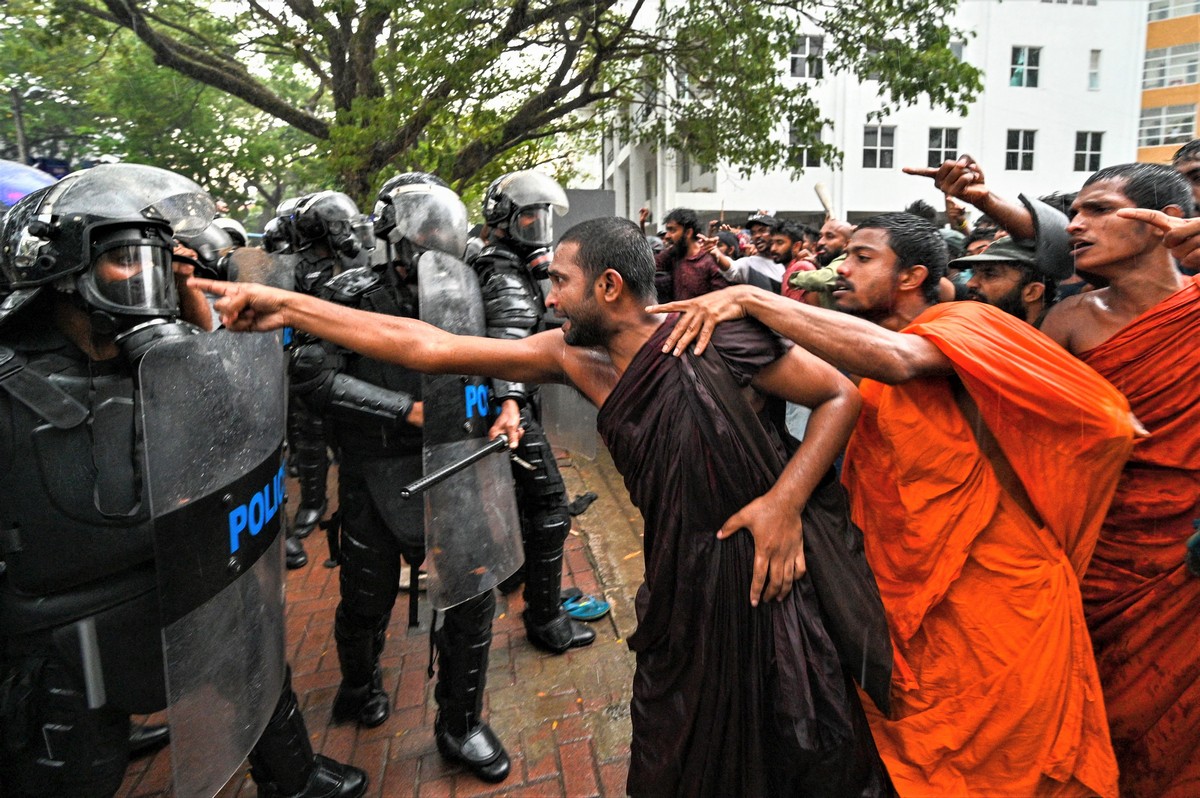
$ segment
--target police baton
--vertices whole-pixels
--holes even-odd
[[[505,450],[508,445],[508,436],[501,434],[478,450],[455,462],[447,465],[411,483],[400,490],[400,496],[404,499],[411,499],[433,486],[445,480],[476,462],[491,454]]]

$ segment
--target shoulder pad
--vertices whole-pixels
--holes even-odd
[[[512,267],[522,267],[524,262],[522,258],[506,247],[496,245],[492,245],[482,249],[476,257],[471,261],[471,265],[477,269],[482,268],[486,265],[504,265]]]
[[[322,288],[322,296],[330,301],[340,304],[350,304],[357,301],[363,294],[376,286],[380,284],[380,276],[368,267],[359,267],[342,273],[328,281]]]
[[[69,429],[82,423],[88,416],[88,409],[56,385],[46,376],[26,367],[25,358],[8,347],[0,346],[0,389],[6,392],[53,426],[59,429]]]

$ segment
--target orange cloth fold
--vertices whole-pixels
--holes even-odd
[[[1082,589],[1119,765],[1122,795],[1162,798],[1193,798],[1200,795],[1200,624],[1200,579],[1189,575],[1184,564],[1185,544],[1200,513],[1200,277],[1192,277],[1185,288],[1160,303],[1099,346],[1080,355],[1128,397],[1135,414],[1152,435],[1137,442],[1121,478]]]
[[[933,306],[904,331],[929,339],[948,357],[1040,518],[1035,520],[1004,490],[955,396],[952,378],[922,378],[894,387],[867,380],[861,385],[865,406],[847,452],[844,478],[851,495],[854,520],[865,530],[867,555],[877,578],[894,637],[896,666],[892,720],[869,709],[873,733],[901,796],[1117,796],[1117,775],[1097,673],[1084,620],[1078,581],[1087,564],[1132,439],[1127,401],[1106,381],[1027,324],[982,303],[961,302]]]

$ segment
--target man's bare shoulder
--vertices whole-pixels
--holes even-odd
[[[533,337],[542,339],[539,344],[547,354],[553,354],[560,368],[560,382],[572,385],[597,406],[601,406],[618,381],[620,376],[608,351],[603,347],[574,346],[566,343],[561,330],[554,329]]]
[[[1091,347],[1083,343],[1091,339],[1102,318],[1108,311],[1107,299],[1108,289],[1102,288],[1068,297],[1056,303],[1047,314],[1040,328],[1042,332],[1073,353],[1077,353]]]

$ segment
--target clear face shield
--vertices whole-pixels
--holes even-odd
[[[517,241],[531,247],[549,247],[553,242],[553,214],[548,204],[520,208],[511,218],[508,231],[510,236]]]
[[[179,301],[172,265],[172,253],[167,241],[161,238],[147,237],[142,230],[126,229],[107,234],[94,244],[92,265],[86,277],[105,310],[119,314],[137,316],[172,316],[178,313]]]

